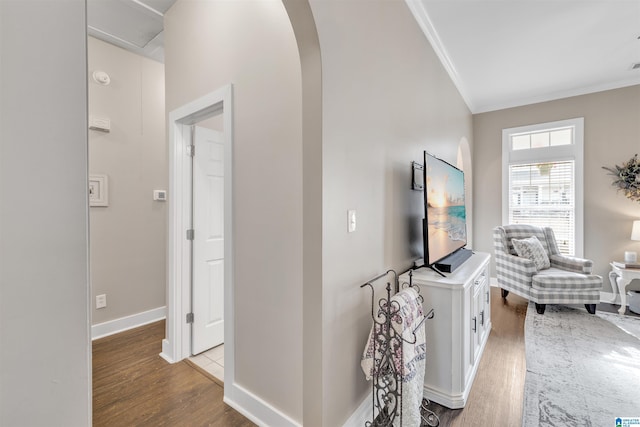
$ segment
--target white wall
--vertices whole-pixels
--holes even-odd
[[[87,211],[86,28],[84,0],[60,1],[0,1],[0,308],[0,426],[86,426],[91,424],[90,403],[90,342],[89,337]]]
[[[630,240],[632,220],[640,218],[640,205],[626,198],[611,186],[612,178],[602,166],[622,165],[640,150],[640,85],[613,90],[474,115],[474,137],[476,148],[474,152],[475,178],[475,232],[476,249],[493,253],[492,228],[501,224],[501,189],[502,129],[579,117],[584,117],[584,257],[594,260],[594,273],[604,276],[603,291],[611,292],[611,287],[608,278],[609,262],[624,259],[624,251],[632,250],[640,252],[640,243]],[[633,288],[640,289],[636,283]]]
[[[360,368],[360,360],[371,323],[370,294],[359,285],[391,267],[401,273],[410,267],[413,259],[409,246],[411,226],[423,218],[422,192],[411,191],[411,161],[421,161],[425,149],[452,163],[456,163],[459,142],[464,138],[471,142],[471,115],[430,45],[404,2],[379,0],[360,2],[311,0],[311,4],[319,36],[322,60],[323,110],[323,192],[322,381],[322,419],[307,425],[341,426],[371,390]],[[350,208],[357,210],[357,231],[347,234],[347,212]]]
[[[234,310],[226,315],[235,317],[235,383],[294,420],[302,421],[302,180],[301,79],[300,62],[293,30],[281,1],[215,1],[207,2],[180,0],[165,14],[165,48],[166,108],[169,112],[232,82],[234,94],[233,163],[234,267]]]
[[[111,119],[111,131],[107,133],[95,130],[89,130],[89,174],[107,174],[109,181],[109,207],[90,207],[92,314],[92,324],[97,324],[165,306],[166,284],[166,202],[152,201],[153,189],[168,189],[168,173],[165,111],[164,106],[164,65],[157,62],[96,39],[88,37],[88,68],[90,77],[94,71],[103,71],[110,75],[111,83],[105,87],[89,78],[89,114]],[[95,310],[95,296],[99,294],[107,294],[107,307]]]

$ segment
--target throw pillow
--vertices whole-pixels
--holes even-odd
[[[517,254],[521,257],[527,258],[534,262],[537,271],[551,267],[550,266],[550,262],[548,256],[541,243],[536,236],[523,239],[512,239],[512,243]]]

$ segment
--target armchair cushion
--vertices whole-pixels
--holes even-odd
[[[573,290],[577,291],[600,290],[602,286],[602,277],[595,275],[586,275],[553,267],[540,272],[533,276],[532,281],[533,288],[550,291],[557,290]]]
[[[518,256],[529,259],[534,263],[537,271],[549,268],[550,266],[550,262],[547,253],[536,236],[530,236],[532,237],[521,239],[512,239],[512,243]]]

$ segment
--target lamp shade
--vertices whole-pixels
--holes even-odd
[[[631,240],[635,240],[640,241],[640,220],[635,220],[633,223],[632,231],[631,236]]]

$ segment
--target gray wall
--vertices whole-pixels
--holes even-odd
[[[86,28],[84,1],[50,2],[21,0],[0,2],[0,340],[0,426],[90,426],[90,342],[89,338],[87,213]]]
[[[304,411],[302,421],[303,425],[321,425],[323,415],[322,360],[322,212],[322,77],[320,45],[314,18],[308,1],[292,0],[282,0],[294,30],[299,53],[302,76],[302,123],[303,213],[303,276],[302,280],[303,294],[303,405]]]
[[[611,288],[607,277],[609,261],[623,259],[625,250],[640,251],[640,243],[630,241],[632,220],[640,218],[640,204],[629,200],[611,186],[612,179],[601,166],[619,165],[640,151],[640,85],[514,108],[474,115],[474,157],[475,235],[476,249],[487,252],[493,252],[491,231],[494,226],[501,224],[501,171],[502,129],[507,128],[579,117],[584,117],[584,257],[594,260],[594,272],[604,276],[604,291],[610,292]]]
[[[305,56],[301,64],[288,17],[274,5],[252,3],[250,8],[240,3],[179,1],[166,16],[166,56],[167,112],[229,82],[234,82],[234,210],[236,230],[235,302],[236,378],[243,387],[298,421],[302,421],[301,389],[318,398],[304,409],[304,425],[342,425],[370,391],[358,364],[370,326],[368,294],[357,287],[366,279],[390,267],[402,271],[409,267],[415,255],[408,248],[411,232],[408,225],[422,219],[421,193],[409,190],[411,160],[421,160],[425,148],[455,164],[460,140],[471,140],[471,115],[403,2],[370,2],[366,8],[354,3],[332,2],[311,4],[322,47],[323,122],[321,159],[322,192],[316,187],[303,195],[306,201],[322,196],[322,289],[308,291],[319,296],[313,308],[304,303],[304,323],[318,325],[319,336],[304,336],[305,348],[319,349],[319,364],[314,360],[302,376],[302,336],[293,326],[302,322],[302,177],[308,182],[308,162],[302,172],[301,86],[300,67],[307,73],[314,73]],[[358,232],[346,235],[346,210],[358,210]],[[316,129],[305,141],[321,133]],[[294,16],[299,10],[286,9]]]
[[[152,200],[153,189],[168,189],[167,143],[165,138],[164,77],[164,65],[90,37],[88,41],[89,99],[89,114],[109,118],[111,122],[111,133],[89,130],[89,174],[107,174],[109,181],[109,207],[90,207],[92,313],[92,323],[96,324],[165,306],[166,284],[166,203]],[[107,72],[112,82],[106,86],[97,84],[90,76],[96,70]],[[107,308],[95,310],[95,296],[99,294],[107,294]]]
[[[233,177],[234,253],[234,308],[231,314],[235,321],[235,382],[295,420],[302,421],[302,121],[300,60],[292,27],[282,2],[204,2],[179,0],[165,16],[166,108],[168,112],[230,83],[234,84],[234,152]]]
[[[371,384],[365,380],[359,364],[371,324],[370,294],[359,286],[372,277],[391,268],[403,273],[414,260],[409,245],[411,232],[410,223],[418,223],[423,218],[422,193],[411,191],[411,161],[421,161],[425,149],[454,164],[457,159],[458,145],[464,137],[471,142],[473,118],[404,1],[383,1],[353,2],[312,0],[311,5],[319,35],[322,58],[323,96],[323,228],[322,347],[322,421],[311,425],[338,426],[343,424],[371,390]],[[347,234],[347,212],[350,208],[357,210],[357,231]]]
[[[0,203],[0,425],[90,425],[90,382],[86,176],[87,172],[85,9],[83,1],[42,2],[0,1],[0,163]],[[402,2],[312,2],[323,49],[324,96],[323,211],[324,275],[320,314],[323,348],[320,410],[323,426],[341,425],[369,391],[357,366],[369,326],[367,296],[357,285],[386,268],[406,269],[411,257],[406,248],[406,218],[418,213],[407,188],[409,161],[418,159],[424,147],[454,163],[458,141],[471,135],[471,116]],[[291,29],[280,7],[263,3],[179,4],[167,16],[167,53],[177,61],[168,71],[176,92],[167,93],[168,111],[229,82],[236,83],[236,138],[237,288],[237,378],[246,388],[301,421],[301,229],[300,76]],[[585,116],[585,255],[592,257],[601,273],[610,258],[620,258],[624,250],[639,250],[628,238],[631,220],[640,217],[637,204],[614,192],[601,166],[618,164],[636,153],[640,134],[639,87],[634,87],[475,116],[474,142],[475,249],[492,251],[489,229],[500,222],[500,132],[502,128],[579,116]],[[358,210],[358,231],[346,234],[346,209]],[[185,67],[204,54],[207,66],[187,73]],[[194,49],[180,49],[183,38]],[[257,211],[264,213],[259,223],[252,214]]]

